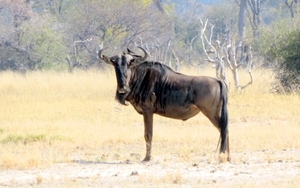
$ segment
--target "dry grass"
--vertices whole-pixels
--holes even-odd
[[[116,83],[112,70],[108,71],[91,71],[85,72],[77,71],[73,73],[35,72],[22,75],[10,72],[1,72],[0,77],[0,169],[23,169],[46,166],[54,163],[69,162],[73,160],[96,161],[124,161],[128,159],[132,161],[139,161],[144,157],[145,147],[143,132],[142,116],[138,115],[131,106],[126,107],[118,104],[114,99]],[[234,153],[265,150],[269,151],[298,148],[300,144],[300,124],[299,120],[300,108],[300,95],[278,95],[268,93],[272,79],[272,73],[267,70],[255,70],[253,74],[255,79],[254,83],[242,93],[235,93],[231,87],[229,103],[230,123],[230,138],[233,161],[239,162],[247,160],[247,156],[234,155]],[[192,161],[199,162],[195,156],[211,156],[209,162],[217,161],[215,151],[219,136],[217,131],[203,115],[199,115],[185,122],[155,116],[154,125],[153,157],[165,161]],[[172,174],[161,179],[171,179],[179,183],[183,181],[180,174]],[[241,83],[248,83],[248,75],[241,74]],[[204,70],[200,74],[214,76],[213,70]],[[183,72],[198,74],[194,71],[186,68]],[[37,182],[41,182],[43,178],[37,176]],[[263,160],[272,160],[272,156]]]

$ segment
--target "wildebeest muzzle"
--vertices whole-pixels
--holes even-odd
[[[118,92],[122,94],[128,92],[130,90],[128,86],[126,85],[122,85],[124,86],[118,86],[117,91],[118,89]]]

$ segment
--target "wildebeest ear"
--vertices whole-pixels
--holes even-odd
[[[103,55],[101,59],[105,62],[109,64],[112,64],[113,66],[113,63],[108,56]]]
[[[139,64],[140,64],[141,61],[140,60],[142,57],[138,55],[132,55],[133,58],[130,60],[129,64],[130,68],[131,66],[135,66]]]
[[[127,49],[127,54],[136,54],[128,48]]]

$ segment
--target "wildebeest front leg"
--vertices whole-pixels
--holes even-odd
[[[143,114],[144,120],[144,136],[146,144],[146,155],[143,161],[149,161],[151,158],[151,147],[152,143],[153,127],[153,112],[147,110],[145,113],[145,110]]]

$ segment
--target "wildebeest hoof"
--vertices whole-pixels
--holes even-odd
[[[227,157],[227,161],[230,162],[231,162],[231,157]]]
[[[147,155],[143,160],[142,162],[149,162],[151,157],[147,157]]]

